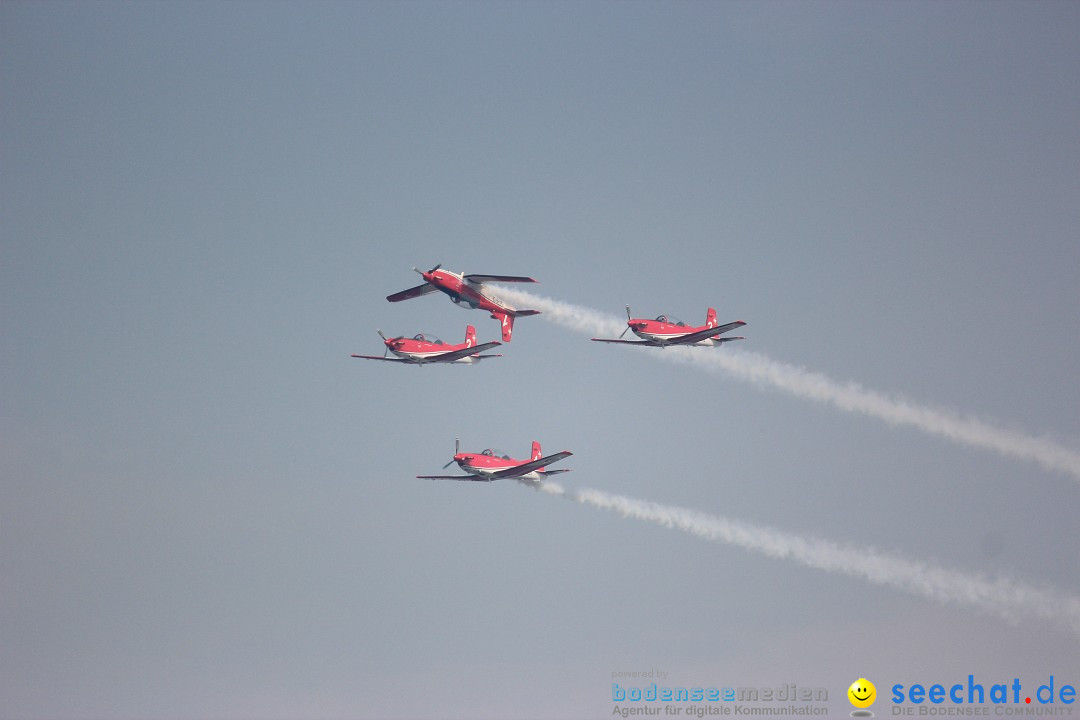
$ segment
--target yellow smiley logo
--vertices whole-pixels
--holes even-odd
[[[872,683],[864,678],[860,678],[849,687],[848,692],[848,697],[853,706],[857,708],[866,708],[873,704],[876,697],[876,688]]]

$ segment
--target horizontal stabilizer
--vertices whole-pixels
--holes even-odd
[[[524,316],[531,316],[541,314],[541,311],[537,310],[527,309],[529,310],[514,310],[513,314],[519,317]]]

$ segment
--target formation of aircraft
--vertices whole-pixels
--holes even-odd
[[[442,269],[440,263],[427,272],[413,268],[424,280],[423,284],[386,296],[389,302],[398,302],[441,291],[460,307],[485,311],[500,322],[502,342],[511,342],[515,317],[540,314],[538,310],[513,308],[484,290],[484,282],[538,282],[531,277],[479,274],[461,274]],[[460,452],[460,441],[456,439],[454,456],[442,469],[456,463],[466,475],[419,475],[419,479],[440,479],[487,482],[505,478],[520,480],[535,485],[550,476],[568,471],[567,469],[547,470],[547,466],[572,455],[568,450],[543,457],[540,442],[533,441],[529,460],[520,460],[490,448],[477,453]],[[665,347],[669,345],[705,346],[719,347],[725,343],[746,338],[719,336],[746,324],[742,320],[717,325],[715,309],[708,307],[705,326],[690,326],[671,315],[661,315],[654,319],[632,318],[630,307],[626,305],[627,327],[618,338],[591,338],[599,342]],[[481,353],[503,343],[495,341],[477,344],[475,327],[468,325],[464,344],[448,345],[436,337],[419,333],[411,338],[399,337],[388,338],[378,331],[386,347],[382,356],[352,354],[354,358],[413,364],[442,363],[472,364],[502,355]],[[640,340],[623,340],[631,330]],[[397,357],[386,357],[391,352]]]
[[[481,274],[461,274],[441,269],[441,263],[430,270],[425,272],[414,267],[413,269],[425,279],[423,284],[389,295],[386,299],[391,302],[397,302],[422,296],[435,292],[441,292],[449,296],[454,303],[466,308],[479,309],[489,312],[492,318],[500,321],[503,342],[511,342],[515,317],[540,314],[538,310],[520,310],[513,308],[484,291],[483,282],[520,282],[533,283],[538,282],[530,277]]]
[[[570,471],[566,469],[546,470],[546,466],[572,455],[568,450],[543,457],[540,442],[533,441],[530,460],[515,459],[499,451],[489,448],[478,453],[460,452],[460,439],[455,441],[455,453],[452,459],[442,467],[445,469],[455,462],[467,475],[420,475],[417,479],[444,479],[462,481],[477,481],[486,482],[507,478],[538,481],[553,475]]]
[[[717,336],[747,324],[740,320],[717,326],[715,308],[708,308],[705,326],[692,327],[671,315],[661,315],[654,319],[635,318],[631,317],[630,307],[626,306],[628,320],[627,327],[618,339],[602,338],[591,338],[597,342],[616,343],[664,347],[671,345],[719,346],[728,342],[746,339],[742,337],[721,338]],[[622,340],[627,331],[632,331],[642,340]]]
[[[445,343],[434,335],[419,333],[410,338],[402,337],[385,338],[381,330],[377,331],[386,346],[383,357],[354,354],[350,356],[354,358],[413,364],[440,363],[457,363],[468,364],[477,363],[482,360],[502,356],[497,354],[483,355],[479,353],[502,344],[494,341],[476,345],[476,332],[474,326],[468,325],[466,331],[465,343],[452,345]],[[389,351],[399,357],[393,358],[385,357]]]

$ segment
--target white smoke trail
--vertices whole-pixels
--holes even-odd
[[[996,427],[984,421],[946,409],[929,407],[896,395],[889,396],[853,383],[842,384],[822,374],[773,360],[758,353],[731,349],[727,345],[721,352],[674,346],[652,355],[665,360],[690,364],[714,372],[719,372],[760,385],[783,390],[800,397],[827,403],[842,410],[876,417],[894,425],[909,426],[960,444],[994,451],[1002,455],[1034,461],[1046,469],[1066,473],[1080,480],[1080,452],[1062,446],[1050,440]],[[616,335],[626,328],[625,322],[614,316],[514,289],[499,287],[498,293],[511,302],[544,311],[542,317],[583,334]]]
[[[841,545],[822,539],[799,536],[774,529],[674,506],[668,506],[591,489],[567,490],[556,482],[522,483],[552,495],[686,532],[707,540],[719,542],[762,553],[770,557],[790,559],[805,566],[864,579],[876,585],[891,587],[932,600],[975,608],[1014,622],[1025,614],[1062,624],[1080,637],[1080,598],[1030,586],[1004,577],[993,578],[938,567],[881,553],[871,548],[864,549]]]

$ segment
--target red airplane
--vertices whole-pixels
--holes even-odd
[[[480,309],[490,312],[492,318],[500,321],[503,341],[510,342],[515,317],[540,314],[538,310],[517,310],[486,293],[483,287],[483,282],[525,282],[534,283],[538,281],[528,277],[476,274],[465,275],[441,269],[441,263],[425,273],[414,267],[413,270],[421,274],[425,282],[418,286],[389,295],[386,299],[391,302],[397,302],[440,291],[448,295],[454,303],[466,308]]]
[[[508,478],[530,481],[539,481],[553,475],[570,471],[566,469],[556,470],[545,470],[545,466],[572,455],[570,451],[563,451],[543,458],[540,442],[532,441],[531,460],[522,460],[514,459],[494,449],[486,449],[479,453],[460,453],[460,442],[456,439],[454,458],[443,467],[444,469],[456,462],[468,475],[438,475],[416,476],[420,479],[441,479],[490,482],[497,479]]]
[[[471,325],[467,325],[465,343],[454,345],[449,345],[433,335],[420,333],[411,338],[400,337],[386,338],[381,329],[377,331],[383,339],[386,349],[382,357],[354,354],[350,357],[421,365],[427,363],[463,363],[468,364],[477,363],[481,360],[500,356],[502,355],[479,355],[485,350],[502,344],[495,341],[477,345],[475,328]],[[397,358],[386,358],[387,351],[396,354]]]
[[[708,308],[705,326],[695,327],[687,326],[684,322],[670,315],[660,315],[655,320],[649,319],[632,318],[629,306],[627,306],[628,326],[617,339],[591,338],[593,341],[613,343],[634,344],[664,347],[671,345],[721,346],[723,343],[746,339],[742,337],[719,338],[718,335],[747,324],[740,320],[721,325],[716,324],[716,311],[712,308]],[[641,340],[621,340],[628,330],[632,330]]]

